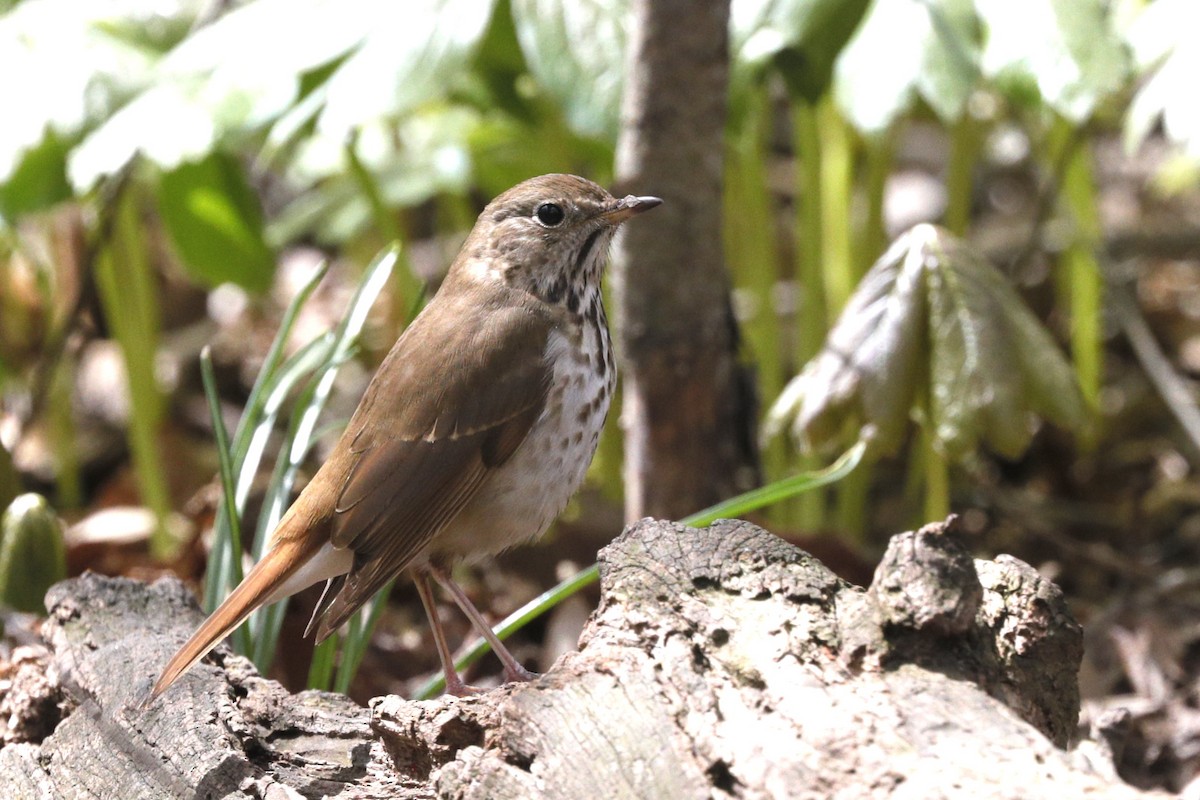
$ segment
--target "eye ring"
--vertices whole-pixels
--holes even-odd
[[[535,211],[535,217],[539,223],[547,227],[555,227],[561,224],[564,220],[566,215],[562,207],[556,203],[546,202],[539,205]]]

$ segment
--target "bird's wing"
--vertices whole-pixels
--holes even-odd
[[[444,308],[438,324],[414,323],[385,360],[331,460],[332,476],[340,477],[331,529],[331,544],[354,551],[354,566],[323,615],[316,635],[320,642],[411,561],[474,495],[490,470],[502,465],[522,443],[545,405],[551,370],[544,356],[552,320],[523,304],[492,310],[474,331],[463,326],[461,317]]]

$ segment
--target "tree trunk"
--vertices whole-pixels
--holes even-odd
[[[581,798],[913,798],[1144,797],[1114,777],[1111,757],[1094,742],[1060,750],[1075,733],[1082,638],[1057,588],[1018,560],[973,561],[944,524],[895,536],[869,590],[847,585],[809,555],[746,522],[724,521],[704,530],[644,520],[601,552],[601,604],[582,635],[581,646],[537,680],[463,698],[416,702],[385,696],[363,709],[340,695],[313,691],[293,695],[255,673],[250,663],[221,646],[155,703],[142,707],[157,670],[202,616],[181,583],[167,579],[153,585],[89,575],[57,585],[47,596],[50,618],[41,631],[49,648],[23,648],[0,668],[0,787],[5,798],[278,798],[469,798],[481,800]]]
[[[754,430],[756,413],[751,384],[737,362],[738,339],[723,256],[721,231],[723,142],[728,88],[729,0],[636,0],[616,167],[619,190],[661,196],[666,203],[642,224],[627,226],[617,246],[613,272],[623,379],[622,425],[625,431],[625,485],[627,520],[650,516],[678,518],[758,484]]]

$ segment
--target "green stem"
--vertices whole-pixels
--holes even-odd
[[[945,226],[954,236],[964,237],[970,221],[972,182],[973,171],[981,142],[977,124],[970,114],[964,113],[951,130],[951,142],[946,182],[947,204],[944,220]]]
[[[891,174],[894,162],[894,152],[893,141],[897,138],[893,130],[867,141],[865,151],[867,213],[864,233],[861,239],[864,244],[859,253],[858,268],[863,274],[884,251],[889,243],[884,216],[884,204],[887,181]]]
[[[793,112],[794,146],[798,174],[796,235],[797,275],[796,323],[797,335],[797,361],[801,366],[818,353],[828,329],[822,261],[821,148],[820,125],[816,108],[801,99],[795,99]],[[821,530],[825,523],[825,492],[808,492],[800,495],[782,507],[788,523],[809,531]],[[797,460],[799,468],[806,470],[816,468],[815,457],[800,456]]]
[[[779,259],[772,202],[767,179],[765,131],[769,128],[771,106],[767,91],[760,89],[750,92],[740,128],[728,137],[723,217],[725,254],[739,296],[751,301],[748,311],[738,316],[745,341],[758,367],[759,393],[766,398],[776,398],[783,388],[785,355],[781,351],[780,319],[775,309],[773,299],[779,276]],[[785,437],[777,437],[764,445],[761,457],[765,475],[769,481],[785,473],[788,465],[787,443]]]
[[[865,184],[867,207],[866,227],[861,238],[863,245],[857,248],[855,268],[857,274],[862,275],[869,266],[886,248],[887,240],[883,209],[886,184],[893,162],[893,149],[891,143],[895,136],[888,134],[867,141],[865,150],[866,180]],[[872,483],[873,465],[868,464],[850,474],[836,486],[836,528],[858,544],[864,544],[868,523],[867,513],[868,507],[867,497]]]
[[[835,319],[852,294],[859,276],[853,253],[853,232],[851,218],[854,149],[850,130],[838,111],[831,97],[826,96],[820,103],[818,110],[820,146],[820,202],[823,281],[828,319]]]
[[[950,497],[948,464],[937,448],[933,427],[931,410],[928,405],[928,391],[926,397],[925,420],[919,428],[921,441],[921,460],[924,476],[924,495],[923,522],[928,522],[945,519],[950,512]]]
[[[1074,222],[1074,235],[1063,257],[1058,285],[1070,310],[1070,341],[1078,381],[1088,407],[1095,410],[1098,406],[1104,368],[1103,345],[1103,276],[1095,253],[1103,238],[1091,162],[1091,149],[1081,145],[1083,140],[1072,135],[1064,121],[1055,132],[1065,161],[1061,190],[1068,211]],[[1083,439],[1084,446],[1094,446],[1095,442]]]
[[[95,276],[106,320],[113,330],[124,357],[130,397],[129,435],[131,452],[142,502],[154,513],[158,524],[149,544],[156,557],[168,558],[178,545],[170,536],[165,524],[171,506],[162,456],[158,448],[165,405],[155,375],[155,362],[160,328],[154,274],[143,238],[139,208],[133,191],[127,188],[113,201],[118,204],[113,235],[97,259]]]

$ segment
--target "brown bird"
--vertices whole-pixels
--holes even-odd
[[[434,298],[398,339],[378,370],[336,447],[274,530],[269,551],[174,656],[154,686],[150,699],[156,698],[257,609],[325,579],[328,583],[307,630],[320,642],[338,628],[391,579],[406,568],[411,573],[428,616],[451,694],[469,691],[458,676],[433,601],[429,577],[441,584],[499,656],[509,681],[532,677],[501,644],[447,570],[454,564],[473,561],[542,535],[580,485],[595,451],[615,384],[615,368],[600,286],[609,244],[622,221],[662,203],[659,198],[630,196],[617,200],[597,184],[576,176],[556,174],[533,178],[502,194],[484,209]]]

